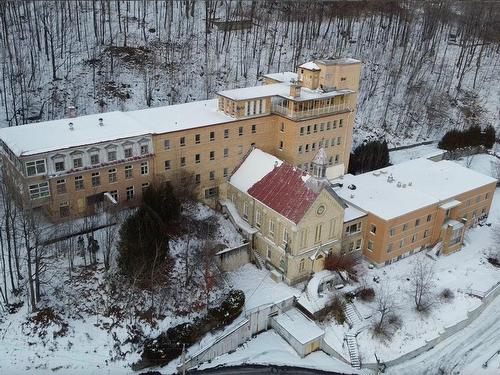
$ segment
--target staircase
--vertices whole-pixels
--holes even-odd
[[[256,251],[252,249],[251,251],[256,264],[259,269],[264,269],[265,267],[265,261],[260,254]]]
[[[345,308],[345,312],[347,320],[351,328],[357,326],[361,326],[363,322],[363,318],[361,316],[359,312],[356,308],[353,303],[349,302],[347,302]]]
[[[437,243],[431,250],[427,251],[426,255],[430,257],[431,259],[436,260],[443,248],[443,242],[441,241]]]
[[[352,334],[346,334],[345,339],[347,346],[350,359],[351,366],[356,369],[360,369],[361,367],[361,363],[359,358],[359,354],[356,337]]]

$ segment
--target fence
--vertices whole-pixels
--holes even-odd
[[[472,323],[495,298],[500,295],[500,282],[498,282],[486,293],[481,305],[467,312],[467,317],[463,320],[453,325],[447,326],[432,339],[426,340],[426,344],[393,360],[385,362],[386,367],[389,367],[397,365],[409,360],[431,349],[442,341],[452,336]],[[374,363],[366,363],[362,365],[363,368],[378,369],[378,364]]]
[[[268,329],[270,326],[270,317],[281,311],[285,311],[294,306],[295,297],[292,296],[279,302],[262,305],[245,311],[241,319],[232,329],[227,332],[222,333],[219,337],[215,338],[212,343],[196,352],[188,357],[185,362],[177,367],[177,372],[182,372],[183,369],[187,370],[196,366],[204,362],[212,360],[216,357],[234,350],[258,333]]]

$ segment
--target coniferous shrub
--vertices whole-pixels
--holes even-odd
[[[372,141],[362,144],[355,148],[350,157],[348,172],[354,174],[359,174],[386,167],[390,165],[390,160],[388,146],[385,140],[383,141]]]
[[[483,132],[479,126],[472,126],[469,128],[461,131],[459,130],[453,129],[447,132],[442,138],[438,144],[439,148],[449,151],[453,151],[462,148],[483,146],[488,149],[492,147],[496,139],[496,135],[494,127],[490,125],[488,125]]]

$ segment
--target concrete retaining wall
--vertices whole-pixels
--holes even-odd
[[[249,250],[249,244],[248,242],[244,244],[237,247],[227,249],[220,251],[216,254],[216,260],[223,271],[228,272],[232,271],[240,267],[245,264],[250,263]]]

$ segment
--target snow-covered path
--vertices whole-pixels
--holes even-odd
[[[483,368],[482,364],[500,348],[500,297],[497,297],[474,322],[462,331],[437,345],[427,352],[401,365],[389,368],[385,373],[402,375],[435,374],[500,374],[500,356],[495,356],[489,363],[487,368]]]

